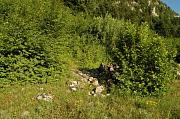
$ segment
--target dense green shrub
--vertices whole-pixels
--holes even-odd
[[[33,15],[31,3],[30,1],[23,2],[17,1],[13,4],[10,0],[8,1],[2,1],[0,4],[0,8],[2,11],[0,15],[4,19],[0,19],[0,82],[4,84],[15,83],[24,83],[28,82],[33,83],[42,83],[50,81],[52,78],[54,81],[55,77],[53,77],[61,72],[61,64],[57,62],[55,58],[51,58],[50,54],[51,50],[48,46],[49,37],[42,35],[42,31],[39,31],[38,25],[38,21],[44,17],[41,11],[41,17],[40,15],[35,19]],[[45,13],[45,10],[42,12]],[[34,9],[37,10],[38,8]]]
[[[0,3],[0,9],[2,9],[0,23],[0,57],[0,82],[5,83],[16,83],[14,82],[24,83],[28,82],[35,83],[43,83],[51,80],[56,80],[59,73],[63,71],[64,75],[68,69],[69,65],[75,62],[81,67],[97,67],[105,58],[104,51],[104,47],[98,44],[95,37],[87,32],[93,23],[93,19],[87,19],[82,14],[77,17],[73,16],[68,8],[64,7],[60,1],[40,1],[42,0],[32,1],[28,0],[22,1],[16,1],[13,3],[9,0],[8,1],[2,0],[2,3]]]
[[[145,95],[153,95],[161,93],[165,91],[167,87],[168,82],[174,79],[173,57],[174,57],[176,53],[175,50],[170,47],[165,43],[165,39],[156,35],[151,32],[146,24],[140,27],[136,25],[127,22],[121,21],[116,20],[108,17],[104,19],[99,18],[99,27],[96,27],[92,32],[98,35],[104,45],[106,44],[107,52],[111,57],[113,62],[117,63],[121,67],[115,74],[120,83],[120,87],[130,90],[135,93],[139,93]]]
[[[13,25],[10,23],[8,23],[4,25],[1,25],[0,44],[0,52],[1,58],[0,56],[1,75],[0,73],[1,82],[27,82],[38,83],[47,82],[48,77],[51,76],[52,72],[54,69],[53,65],[54,61],[50,58],[49,53],[47,49],[45,49],[47,44],[46,45],[47,38],[44,37],[39,35],[40,34],[34,30],[36,29],[31,29],[25,25],[24,26],[18,25]]]
[[[83,12],[92,13],[96,10],[96,6],[97,8],[100,1],[94,0],[64,0],[65,5],[66,5],[71,8],[76,12],[76,11],[79,12]]]

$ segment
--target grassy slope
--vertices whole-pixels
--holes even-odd
[[[60,118],[64,119],[69,118],[69,119],[80,118],[91,119],[100,118],[104,119],[109,118],[117,119],[115,118],[146,118],[146,117],[150,119],[155,118],[168,118],[177,116],[180,117],[180,99],[180,92],[179,94],[180,86],[180,81],[174,82],[171,87],[173,87],[172,91],[165,96],[160,98],[153,98],[147,97],[145,98],[133,96],[129,96],[125,94],[113,94],[108,97],[92,97],[88,95],[88,89],[81,90],[77,92],[71,93],[68,88],[66,81],[79,79],[79,77],[75,77],[71,73],[68,75],[64,74],[65,76],[58,81],[53,83],[44,84],[28,85],[23,86],[17,85],[9,86],[0,88],[0,118],[5,119],[13,118],[17,119],[22,118],[40,118],[44,119],[49,118]],[[70,57],[64,50],[70,48],[65,46],[66,40],[71,40],[74,44],[73,40],[82,40],[81,38],[72,36],[69,37],[65,32],[77,32],[76,29],[80,31],[87,28],[81,27],[79,28],[80,25],[75,25],[76,24],[83,24],[87,21],[79,22],[81,18],[78,19],[71,15],[66,16],[66,12],[69,13],[63,9],[58,9],[62,16],[60,20],[56,19],[63,23],[62,24],[68,23],[67,27],[63,29],[59,29],[57,28],[59,32],[51,33],[54,35],[60,34],[63,36],[59,36],[60,42],[63,38],[63,47],[58,47],[61,51],[57,57],[70,65],[74,65]],[[34,98],[40,93],[45,93],[43,92],[53,94],[54,98],[52,103],[49,102],[39,101]],[[77,63],[84,63],[85,67],[89,66],[94,67],[98,66],[98,64],[104,57],[97,61],[97,64],[93,64],[93,61],[88,64],[85,58],[81,56],[82,52],[78,52],[75,60],[81,60]],[[36,7],[37,11],[37,16],[42,15],[39,19],[43,21],[46,12],[45,10],[40,7]],[[21,116],[26,111],[30,112],[30,116]],[[87,46],[87,52],[94,49]],[[93,57],[90,51],[88,56],[94,58]],[[33,17],[34,13],[31,13],[31,9],[26,13],[30,12]],[[102,54],[100,50],[104,48],[99,48],[99,54]],[[69,66],[69,68],[73,67],[73,68],[78,66]],[[73,25],[77,28],[72,29]],[[77,49],[80,47],[85,47],[80,45]],[[45,90],[41,90],[42,87]],[[56,23],[59,25],[59,22]],[[93,46],[96,47],[96,44]],[[93,55],[95,54],[93,51]],[[74,19],[74,21],[71,20]]]
[[[179,93],[180,87],[180,81],[176,80],[172,85],[173,89],[166,96],[157,98],[144,97],[130,96],[122,94],[117,95],[113,94],[107,97],[94,97],[88,95],[88,89],[82,89],[76,92],[72,92],[68,90],[68,85],[66,85],[66,81],[70,80],[77,80],[79,77],[71,75],[65,79],[61,80],[61,81],[49,84],[33,85],[28,85],[24,86],[16,85],[0,89],[0,118],[4,119],[15,118],[13,119],[28,118],[32,118],[43,119],[47,118],[52,119],[74,119],[78,118],[87,119],[101,119],[99,118],[106,119],[111,118],[115,119],[119,118],[123,118],[127,119],[132,118],[143,118],[141,119],[148,118],[148,119],[171,118],[180,117],[180,91]],[[35,97],[40,93],[48,93],[53,94],[54,98],[52,102],[38,101]],[[26,116],[22,116],[25,111],[31,112]]]

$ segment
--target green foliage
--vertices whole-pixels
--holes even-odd
[[[1,82],[12,82],[10,83],[17,82],[24,82],[22,83],[28,82],[37,83],[47,82],[48,77],[51,76],[53,69],[53,65],[54,61],[50,59],[49,55],[48,50],[44,49],[46,48],[46,43],[47,39],[45,37],[38,35],[40,34],[34,30],[36,29],[33,30],[25,25],[19,24],[5,23],[7,24],[1,25],[1,29],[2,31],[0,35],[0,51],[1,59],[0,57],[1,75],[0,73]]]
[[[0,4],[0,9],[2,9],[0,23],[0,56],[1,56],[0,60],[1,72],[0,74],[1,82],[9,83],[16,82],[24,82],[41,83],[57,79],[59,72],[64,72],[75,65],[82,68],[97,68],[100,63],[110,61],[117,63],[121,68],[115,74],[120,83],[120,87],[126,89],[130,90],[135,93],[139,93],[146,95],[157,94],[164,91],[168,82],[174,78],[173,73],[172,60],[174,56],[174,49],[169,45],[165,45],[163,38],[153,34],[149,29],[149,28],[146,24],[141,26],[121,20],[115,19],[116,14],[112,14],[112,18],[106,15],[113,12],[112,5],[115,5],[116,0],[112,1],[108,1],[104,0],[100,1],[77,1],[69,0],[63,2],[67,5],[78,11],[83,11],[84,13],[71,11],[70,9],[63,5],[62,1],[50,0],[43,1],[39,0],[35,1],[26,0],[22,1],[19,0],[14,3],[9,0],[7,1],[3,0]],[[97,15],[101,15],[104,17],[94,17]],[[103,14],[97,12],[104,10]],[[119,9],[124,9],[118,7],[117,14]]]
[[[2,0],[0,4],[0,9],[2,9],[0,23],[0,34],[0,58],[1,74],[0,72],[1,83],[6,83],[6,84],[18,82],[21,83],[42,83],[54,80],[58,78],[60,72],[63,72],[63,76],[73,62],[74,62],[81,67],[96,67],[102,62],[104,62],[105,56],[105,51],[104,47],[99,44],[95,37],[88,33],[89,28],[93,23],[93,19],[86,19],[83,15],[75,16],[71,15],[71,11],[67,8],[59,1],[40,1],[42,0],[34,1],[25,0],[23,1],[17,1],[13,4],[10,0],[6,1]]]
[[[116,77],[119,81],[122,88],[128,89],[135,93],[139,93],[145,95],[154,95],[159,94],[165,91],[167,87],[168,82],[174,79],[173,57],[176,55],[175,49],[173,49],[167,45],[166,46],[165,40],[161,37],[155,35],[151,32],[146,24],[139,27],[135,25],[130,23],[117,20],[107,17],[100,24],[100,29],[96,29],[96,32],[99,37],[101,36],[102,43],[106,44],[107,52],[111,57],[113,62],[117,63],[121,68],[115,73]],[[99,20],[102,21],[102,19]]]
[[[92,16],[100,16],[104,17],[108,14],[112,15],[113,18],[119,19],[123,19],[129,21],[135,22],[139,24],[141,24],[145,22],[147,22],[154,31],[160,35],[164,36],[168,36],[179,37],[179,17],[173,17],[178,15],[165,4],[159,0],[155,0],[150,2],[147,0],[140,0],[136,1],[132,0],[65,0],[64,3],[75,11],[75,13],[80,12],[85,12],[89,14],[92,14]],[[154,7],[156,10],[156,14],[157,12],[158,16],[153,16],[152,12],[153,12]]]
[[[80,12],[84,11],[82,12],[93,13],[94,10],[96,10],[96,6],[97,8],[100,1],[94,0],[64,0],[65,5],[66,5],[74,10],[75,11]]]
[[[15,1],[18,3],[16,5],[9,2],[12,2],[10,1],[3,1],[1,4],[1,9],[5,10],[1,14],[2,17],[4,14],[4,17],[5,18],[1,19],[0,29],[1,27],[0,42],[0,65],[1,69],[0,78],[0,82],[5,84],[14,83],[44,83],[50,81],[51,81],[52,77],[53,77],[58,74],[61,72],[60,64],[56,63],[56,59],[51,58],[50,53],[50,49],[48,49],[48,40],[49,40],[47,36],[43,36],[41,32],[39,31],[38,30],[36,19],[35,18],[33,22],[31,19],[32,17],[30,13],[31,8],[27,5],[31,5],[30,3],[28,4],[19,3],[19,1]],[[7,6],[14,6],[15,9],[10,9],[12,8]],[[4,9],[5,8],[9,8],[8,9]],[[39,20],[38,17],[37,20]]]

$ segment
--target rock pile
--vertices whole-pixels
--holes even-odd
[[[177,71],[176,74],[176,78],[179,79],[180,79],[180,71]],[[180,64],[178,62],[177,67],[180,67]]]
[[[38,94],[36,97],[37,100],[43,100],[48,102],[52,102],[53,98],[53,96],[49,94],[43,93],[42,94]]]
[[[113,77],[115,72],[119,69],[119,66],[116,64],[104,65],[106,64],[101,63],[100,67],[96,69],[88,71],[78,71],[74,72],[75,75],[81,78],[80,79],[79,81],[70,81],[70,83],[68,85],[69,89],[73,92],[78,90],[83,84],[88,84],[92,87],[94,88],[89,92],[89,95],[98,96],[103,96],[102,92],[104,92],[105,88],[105,87],[101,85],[99,81],[100,79],[105,81],[106,82],[105,86],[106,84],[107,92],[109,88],[110,90],[111,84],[115,78],[116,77]],[[102,75],[104,78],[103,80],[101,77]],[[107,95],[109,95],[108,93]]]
[[[104,87],[102,86],[98,86],[95,88],[90,92],[89,91],[89,95],[98,96],[103,96],[102,92],[104,91]]]
[[[90,85],[94,87],[89,93],[89,95],[97,96],[98,95],[99,97],[104,90],[104,88],[101,84],[100,86],[98,79],[92,76],[94,74],[91,74],[87,72],[77,71],[78,76],[80,77],[80,81],[69,81],[71,82],[67,85],[69,85],[69,89],[74,92],[75,90],[76,92],[79,88],[80,87],[81,87],[83,83]],[[96,71],[95,73],[97,73]]]
[[[71,81],[69,87],[71,91],[77,91],[78,88],[80,83],[77,81]]]
[[[90,77],[88,80],[88,83],[94,86],[99,86],[99,83],[97,78]]]

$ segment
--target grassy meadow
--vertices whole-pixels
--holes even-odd
[[[109,96],[104,97],[100,96],[95,97],[88,95],[88,88],[82,89],[75,92],[71,92],[66,84],[69,79],[73,80],[77,80],[79,78],[74,76],[70,76],[65,79],[64,78],[54,83],[43,84],[27,85],[23,86],[19,85],[9,86],[5,88],[0,88],[0,118],[5,119],[50,119],[122,119],[168,119],[176,119],[180,118],[180,81],[178,80],[174,81],[171,85],[171,89],[165,96],[159,97],[145,97],[135,96],[129,95],[123,92],[119,93],[114,92]],[[45,93],[52,94],[53,98],[52,102],[37,100],[36,97],[40,93]],[[28,112],[28,115],[23,113]]]

